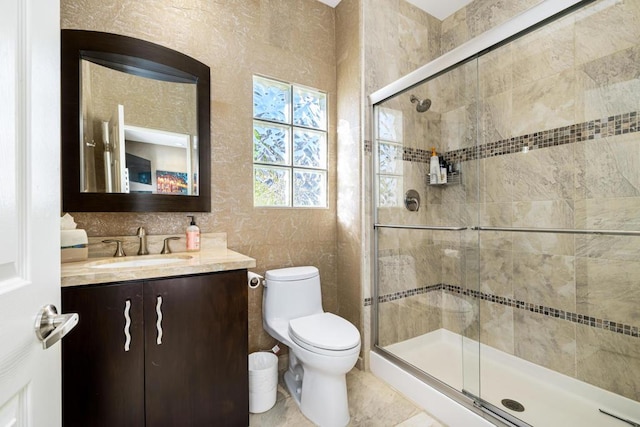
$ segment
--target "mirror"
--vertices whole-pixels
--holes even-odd
[[[210,212],[210,68],[183,54],[149,42],[115,34],[77,30],[62,30],[62,186],[64,211],[91,212],[155,211]]]

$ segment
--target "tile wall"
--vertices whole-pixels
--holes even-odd
[[[362,268],[370,254],[363,237],[363,227],[362,214],[363,204],[361,191],[365,178],[362,167],[363,162],[361,118],[363,102],[363,98],[361,90],[362,74],[361,44],[362,40],[361,12],[362,12],[360,0],[342,0],[336,9],[337,137],[337,251],[338,313],[358,327],[362,342],[368,341],[369,335],[365,333],[363,326],[362,286],[365,279]],[[365,353],[365,344],[361,353]]]
[[[362,211],[364,226],[362,233],[364,252],[370,252],[373,247],[371,230],[373,218],[371,197],[373,193],[372,170],[372,125],[371,110],[368,95],[432,60],[440,55],[440,44],[441,22],[437,19],[403,0],[396,1],[358,0],[361,5],[360,23],[364,36],[361,45],[363,60],[361,91],[365,108],[362,114],[363,158],[362,170],[364,182],[361,195],[364,205]],[[365,255],[362,270],[363,281],[362,296],[367,302],[372,296],[373,265],[374,259],[368,260]],[[365,339],[365,349],[371,348],[372,327],[374,323],[370,304],[365,304],[363,311],[363,328]],[[409,164],[405,163],[408,171],[412,167],[414,176],[419,176],[424,170],[424,164]],[[390,308],[400,322],[403,310]],[[400,331],[392,321],[380,326]],[[368,361],[368,351],[364,351],[365,367]],[[406,301],[398,301],[399,306]],[[416,322],[423,321],[416,318]]]
[[[484,226],[640,230],[640,179],[638,164],[640,157],[640,76],[638,62],[640,7],[635,1],[601,1],[481,57],[477,64],[437,78],[415,89],[433,100],[432,109],[424,115],[440,125],[431,125],[437,136],[419,137],[425,126],[422,119],[406,121],[420,130],[412,131],[417,139],[406,141],[403,165],[405,189],[417,186],[426,201],[424,216],[430,225],[480,224]],[[385,230],[382,235],[379,265],[381,272],[381,343],[390,343],[443,327],[468,335],[498,349],[635,400],[640,400],[640,341],[638,337],[640,293],[638,289],[640,237],[491,232],[464,232],[455,238],[424,231],[417,233]],[[439,188],[424,185],[425,160],[432,144],[448,158],[462,162],[462,185]],[[430,320],[425,319],[419,307],[430,307],[439,295],[455,295],[477,306],[481,328],[469,327],[447,314],[447,306]],[[419,215],[392,208],[378,212],[386,221],[420,222]],[[407,115],[405,94],[384,104]],[[400,278],[390,265],[401,266],[413,257],[416,281],[403,266]],[[467,89],[477,73],[477,101]],[[442,22],[443,44],[447,41],[448,22]]]

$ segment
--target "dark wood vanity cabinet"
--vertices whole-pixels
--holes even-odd
[[[62,307],[79,313],[80,321],[72,333],[67,335],[62,345],[63,399],[63,426],[107,426],[144,425],[144,343],[143,318],[143,282],[93,286],[82,286],[62,289]],[[129,349],[125,352],[125,312],[128,303],[128,315],[131,321],[127,329],[130,335]]]
[[[248,328],[246,270],[224,272],[142,281],[68,287],[62,289],[62,309],[66,312],[78,312],[81,320],[75,330],[66,337],[62,345],[63,387],[63,426],[248,426]]]

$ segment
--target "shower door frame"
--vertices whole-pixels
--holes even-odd
[[[401,78],[369,95],[372,121],[372,134],[377,142],[377,105],[412,88],[440,75],[480,56],[580,8],[597,0],[545,0],[512,19],[483,33]],[[378,230],[383,228],[437,230],[454,231],[472,230],[480,233],[480,229],[476,224],[465,227],[443,227],[423,225],[419,226],[414,225],[382,224],[378,222],[377,187],[374,183],[376,178],[377,144],[374,143],[371,173],[371,200],[373,216],[373,256],[370,261],[375,264],[371,266],[373,285],[372,289],[371,338],[373,344],[371,351],[388,360],[424,382],[429,386],[476,414],[499,426],[531,427],[530,425],[475,395],[458,390],[406,362],[378,345],[379,340],[378,315],[379,280],[377,263],[378,245]]]

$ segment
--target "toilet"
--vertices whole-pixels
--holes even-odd
[[[263,302],[263,328],[274,338],[289,347],[289,366],[283,377],[287,388],[305,416],[316,425],[324,427],[342,427],[347,425],[350,419],[347,398],[346,373],[354,367],[358,357],[361,345],[359,332],[353,324],[338,316],[324,311],[322,306],[320,278],[318,268],[310,266],[268,270],[265,275]]]

